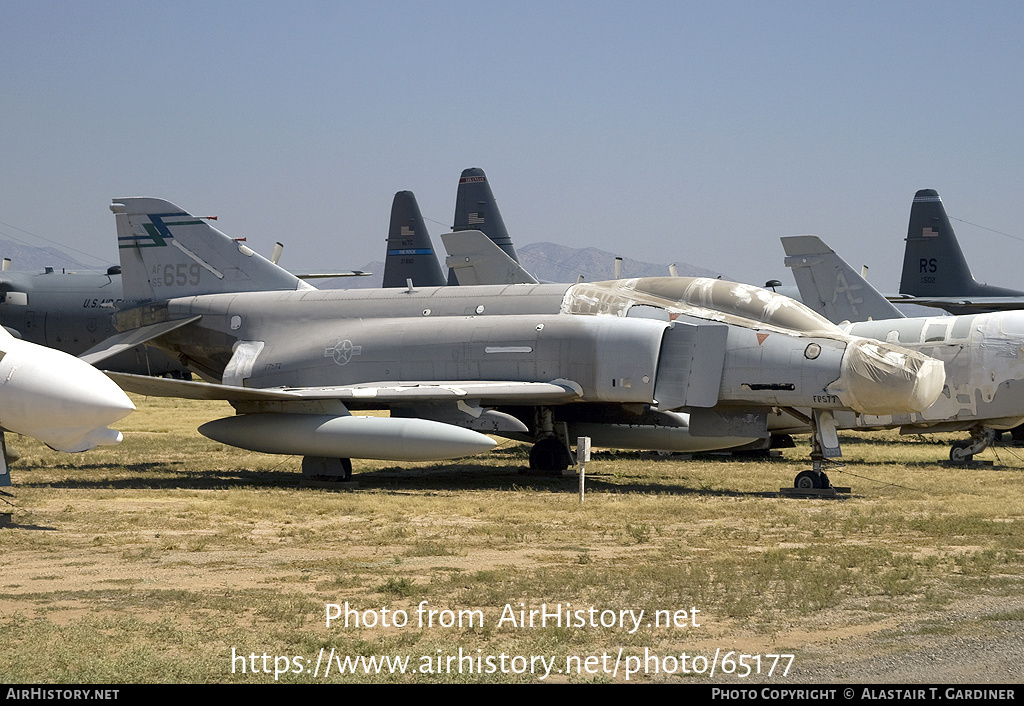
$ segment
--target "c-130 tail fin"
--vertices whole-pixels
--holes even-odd
[[[383,281],[383,287],[405,287],[410,279],[415,286],[428,287],[445,285],[446,281],[436,255],[415,197],[411,191],[402,191],[395,194],[392,206]]]
[[[1019,291],[977,282],[974,277],[955,234],[938,193],[933,189],[918,190],[914,197],[908,228],[900,287],[900,293],[923,298],[982,297],[1010,297],[1024,294]]]

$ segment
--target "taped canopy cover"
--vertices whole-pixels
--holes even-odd
[[[884,343],[862,339],[849,342],[842,361],[840,378],[826,388],[839,396],[844,405],[860,413],[883,415],[924,411],[936,401],[945,384],[945,370],[942,362],[919,353]]]
[[[801,334],[822,335],[845,337],[837,326],[799,302],[769,290],[733,282],[704,278],[674,277],[655,277],[577,284],[567,290],[561,313],[626,316],[631,307],[644,304],[666,310],[671,314],[680,314],[761,330],[779,330]]]
[[[637,292],[643,292],[683,304],[706,309],[781,328],[805,333],[818,332],[836,333],[838,329],[834,324],[796,300],[756,286],[722,280],[703,278],[668,277],[664,278],[643,278],[630,281]]]

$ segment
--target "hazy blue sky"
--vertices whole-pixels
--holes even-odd
[[[283,264],[295,270],[359,267],[383,254],[391,200],[396,190],[414,190],[437,246],[452,218],[458,174],[468,166],[485,168],[513,239],[519,244],[548,240],[656,262],[687,261],[759,284],[769,277],[785,278],[779,235],[817,233],[855,265],[870,264],[872,282],[895,291],[912,195],[920,188],[937,188],[952,216],[1014,237],[953,221],[980,280],[1023,288],[1024,228],[1020,227],[1024,99],[1024,3],[1016,2],[268,2],[62,2],[2,0],[0,4],[0,223],[0,236],[33,240],[17,227],[95,256],[98,264],[116,260],[111,197],[139,195],[163,197],[198,215],[219,215],[218,228],[268,254],[275,239],[286,242]]]

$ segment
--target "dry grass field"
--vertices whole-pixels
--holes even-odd
[[[6,502],[14,523],[0,530],[0,681],[53,683],[228,682],[645,682],[720,683],[937,682],[1024,682],[1024,449],[999,448],[982,454],[995,465],[964,469],[945,466],[949,438],[901,438],[894,433],[843,436],[847,467],[829,472],[834,484],[853,486],[846,500],[786,499],[775,493],[806,466],[807,438],[775,460],[679,459],[634,452],[597,452],[588,467],[588,498],[578,503],[576,479],[524,474],[528,447],[510,442],[488,456],[441,463],[354,462],[358,489],[339,491],[300,486],[299,458],[250,454],[207,440],[194,431],[198,424],[231,412],[225,404],[135,398],[140,410],[125,420],[123,444],[69,457],[12,434],[8,442],[21,453]],[[541,625],[541,609],[573,620]],[[342,615],[327,625],[329,605]]]

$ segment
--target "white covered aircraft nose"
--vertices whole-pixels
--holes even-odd
[[[845,405],[856,411],[867,414],[887,414],[920,412],[928,408],[938,398],[945,382],[945,370],[942,362],[918,352],[874,340],[858,339],[849,343],[842,361],[842,377],[826,388],[838,395]]]
[[[5,429],[36,438],[60,451],[72,452],[85,451],[101,444],[112,444],[121,440],[120,432],[105,428],[135,410],[133,403],[115,383],[90,365],[62,352],[6,337],[0,341],[0,426]]]

